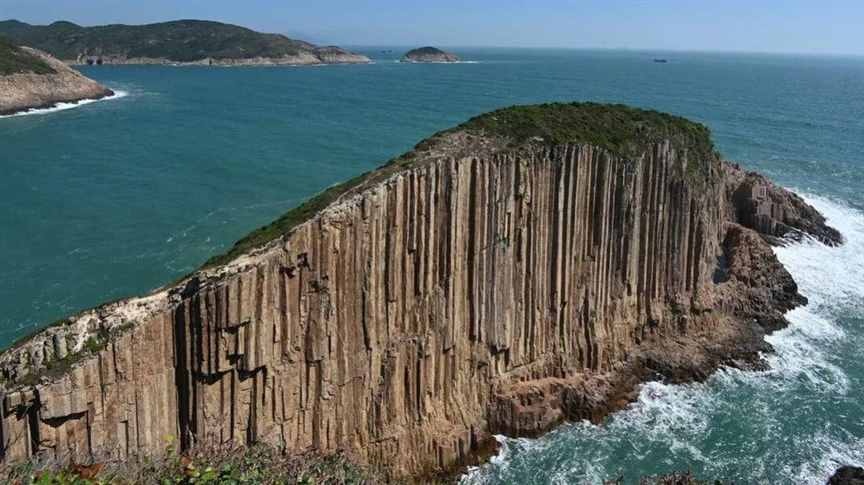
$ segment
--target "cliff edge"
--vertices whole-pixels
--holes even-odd
[[[75,102],[87,99],[99,99],[115,93],[68,67],[63,63],[40,51],[25,47],[17,47],[0,37],[0,115],[7,115],[31,109],[54,107],[57,103]]]
[[[784,312],[807,301],[769,247],[792,233],[839,245],[843,238],[803,201],[775,185],[721,161],[706,127],[674,116],[620,106],[575,103],[516,107],[490,113],[438,134],[380,168],[325,191],[244,240],[179,283],[147,295],[87,311],[43,331],[0,355],[3,395],[0,446],[6,464],[42,456],[78,461],[124,459],[163,452],[166,436],[178,436],[180,448],[268,443],[290,452],[344,453],[393,477],[430,476],[458,469],[488,451],[494,433],[535,436],[568,419],[599,419],[629,403],[639,383],[656,378],[676,382],[703,379],[721,364],[754,369],[765,365],[758,354],[769,349],[764,333],[785,325]]]

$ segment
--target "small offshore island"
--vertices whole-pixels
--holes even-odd
[[[675,116],[618,105],[575,103],[512,107],[485,114],[429,138],[384,166],[328,189],[250,235],[191,275],[146,296],[115,302],[75,315],[22,341],[0,354],[0,391],[4,397],[0,421],[0,454],[7,465],[41,459],[120,463],[165,452],[164,436],[177,436],[176,448],[194,457],[196,450],[270,446],[287,455],[341,456],[389,479],[440,478],[486,458],[494,449],[494,435],[536,436],[568,420],[600,420],[634,400],[641,382],[660,379],[675,383],[703,380],[721,366],[760,370],[766,365],[760,354],[772,350],[763,336],[788,324],[783,313],[807,302],[770,246],[812,237],[832,247],[843,243],[843,236],[801,198],[759,175],[722,160],[705,126]]]
[[[26,47],[19,47],[0,37],[0,117],[34,109],[50,108],[60,103],[68,103],[105,98],[114,94],[111,90],[86,77],[54,58],[40,51]]]
[[[456,55],[439,49],[434,47],[421,47],[423,48],[414,49],[408,52],[401,58],[400,62],[413,63],[451,63],[460,62],[460,58]]]
[[[27,45],[44,51],[71,65],[131,64],[202,65],[223,66],[352,64],[365,64],[371,62],[368,57],[334,46],[319,46],[277,34],[260,33],[243,27],[211,21],[182,20],[143,25],[115,25],[83,27],[70,22],[61,21],[46,25],[32,25],[14,20],[0,22],[0,34],[21,45]]]

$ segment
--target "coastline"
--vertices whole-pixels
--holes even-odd
[[[27,72],[10,74],[0,77],[0,88],[4,95],[0,102],[0,116],[7,116],[34,110],[47,110],[66,103],[76,104],[96,101],[116,95],[113,91],[90,79],[56,59],[43,52],[26,47],[20,47],[23,51],[40,59],[52,68],[52,72],[41,74]]]
[[[0,119],[4,119],[18,117],[36,115],[43,115],[76,108],[98,102],[120,99],[128,96],[127,92],[119,90],[115,91],[112,90],[110,94],[94,98],[87,98],[70,101],[60,101],[41,106],[36,106],[12,112],[0,112]]]
[[[362,65],[374,63],[371,59],[362,55],[347,55],[331,61],[314,56],[300,56],[289,58],[251,58],[217,59],[206,58],[201,60],[185,62],[162,58],[122,58],[110,57],[106,59],[100,58],[100,62],[88,62],[82,59],[73,60],[69,59],[61,60],[68,66],[92,66],[96,67],[122,65],[149,65],[179,67],[273,67],[283,66],[290,67],[332,65]]]

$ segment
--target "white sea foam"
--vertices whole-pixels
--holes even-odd
[[[404,61],[397,59],[392,61],[393,62],[399,64],[411,65],[418,64],[442,64],[446,65],[459,64],[479,64],[482,62],[473,60],[469,61],[462,60],[458,61],[438,61],[418,62]]]
[[[778,257],[795,277],[802,291],[810,300],[810,306],[821,313],[835,307],[842,306],[864,310],[864,229],[864,214],[857,210],[846,205],[821,197],[804,194],[804,199],[826,216],[828,223],[839,229],[846,239],[846,243],[838,248],[831,248],[812,241],[775,250]]]
[[[586,422],[574,424],[539,440],[516,440],[501,438],[501,452],[489,465],[470,471],[462,483],[495,483],[511,477],[508,470],[514,460],[525,461],[520,466],[534,470],[548,482],[599,483],[623,471],[606,450],[621,450],[622,442],[633,448],[629,458],[638,463],[648,458],[658,447],[669,449],[676,458],[663,464],[670,471],[688,468],[681,463],[700,463],[705,469],[737,473],[774,483],[822,484],[839,465],[864,465],[864,439],[852,438],[837,430],[796,436],[797,442],[786,444],[796,456],[786,459],[758,454],[735,453],[711,454],[703,452],[696,437],[711,432],[712,414],[738,415],[741,398],[753,394],[747,403],[749,412],[756,414],[756,426],[783,447],[790,426],[778,412],[776,403],[803,391],[827,401],[843,398],[850,391],[850,379],[839,365],[834,350],[838,344],[845,341],[851,329],[844,329],[837,318],[843,315],[864,313],[864,217],[861,211],[829,199],[805,194],[804,198],[826,216],[828,223],[841,230],[847,242],[837,249],[812,241],[775,249],[777,256],[795,278],[810,304],[787,313],[791,326],[768,337],[776,352],[765,356],[772,368],[761,372],[748,372],[724,368],[705,383],[670,385],[655,382],[643,385],[638,400],[603,426],[596,426]],[[546,454],[562,453],[559,449],[572,450],[563,464],[548,470],[541,470],[539,465],[549,463]]]
[[[788,466],[784,468],[783,475],[791,478],[796,483],[811,485],[821,485],[827,482],[828,478],[841,466],[855,465],[860,466],[864,463],[864,439],[853,439],[846,441],[840,441],[821,432],[801,445],[817,452],[820,457],[814,461],[795,466]]]
[[[113,95],[99,99],[87,99],[71,103],[59,103],[52,107],[39,109],[32,109],[9,115],[0,116],[0,119],[36,115],[44,115],[76,108],[90,104],[122,98],[128,96],[129,92],[116,90]]]

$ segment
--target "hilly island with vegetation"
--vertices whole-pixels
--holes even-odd
[[[143,25],[111,25],[87,27],[64,21],[55,22],[49,25],[32,25],[15,20],[0,21],[0,36],[5,36],[17,45],[29,46],[46,52],[68,63],[79,64],[163,64],[242,65],[269,65],[273,64],[302,65],[350,63],[369,63],[369,58],[334,46],[319,46],[279,34],[261,33],[239,26],[210,21],[192,20],[181,20]]]
[[[409,51],[402,57],[401,62],[416,63],[448,63],[459,62],[460,58],[456,55],[452,53],[444,51],[435,47],[428,46],[415,49]]]

